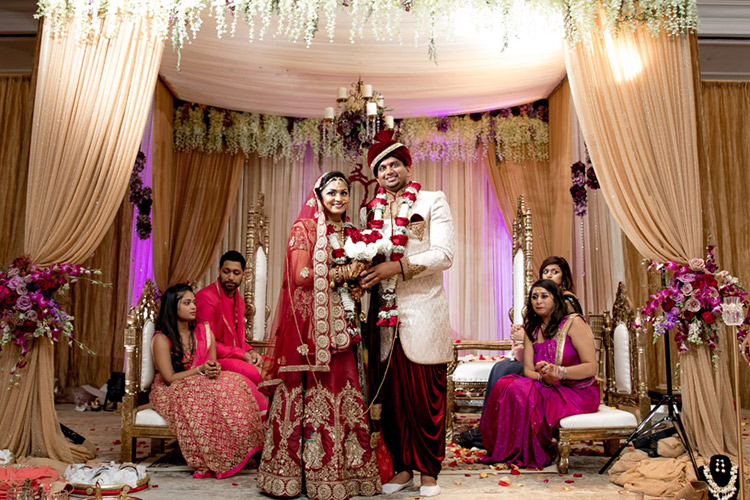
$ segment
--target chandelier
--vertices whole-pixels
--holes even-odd
[[[392,115],[385,115],[384,96],[380,93],[373,91],[372,84],[364,84],[361,78],[348,89],[340,86],[337,91],[336,107],[325,107],[322,128],[323,141],[331,146],[340,141],[342,151],[349,160],[355,163],[359,163],[364,151],[372,145],[375,135],[384,128],[392,129],[394,125],[394,119]]]

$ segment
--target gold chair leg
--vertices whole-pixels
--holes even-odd
[[[605,456],[611,456],[616,453],[620,446],[620,439],[610,439],[603,442],[604,446],[604,452]]]
[[[135,438],[123,432],[121,439],[121,463],[134,462],[135,458],[133,455],[133,451]]]
[[[558,440],[558,444],[557,445],[559,457],[558,464],[558,469],[559,473],[563,474],[567,474],[569,467],[569,459],[571,448],[569,440],[563,438]]]

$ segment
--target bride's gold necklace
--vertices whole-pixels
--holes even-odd
[[[335,233],[340,245],[343,245],[345,241],[344,234],[344,227],[343,222],[337,222],[331,221],[331,225],[333,226],[334,230]]]

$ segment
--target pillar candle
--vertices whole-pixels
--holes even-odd
[[[375,116],[377,113],[377,104],[374,102],[368,102],[366,106],[367,116]]]
[[[347,91],[346,87],[340,87],[338,88],[337,97],[339,99],[346,99],[347,97]]]
[[[386,128],[391,129],[395,128],[394,127],[394,117],[391,115],[386,115],[384,121],[385,119],[385,124]]]
[[[329,120],[333,120],[334,118],[334,108],[332,107],[326,107],[324,111],[324,119]]]
[[[371,98],[373,95],[373,89],[371,84],[364,84],[363,97],[366,98]]]

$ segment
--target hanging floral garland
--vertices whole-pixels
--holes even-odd
[[[590,0],[406,0],[387,2],[380,0],[349,1],[345,0],[149,0],[107,1],[75,0],[39,0],[36,18],[45,17],[45,30],[49,29],[55,37],[73,30],[80,41],[92,40],[100,35],[113,37],[119,26],[112,19],[148,19],[143,28],[146,34],[162,39],[171,38],[173,47],[178,53],[187,41],[196,37],[205,18],[214,17],[218,38],[227,33],[233,36],[240,22],[248,27],[248,40],[262,40],[268,35],[284,37],[295,42],[303,39],[309,47],[318,32],[325,33],[329,42],[334,40],[337,19],[344,18],[350,23],[349,42],[363,37],[366,24],[377,41],[402,41],[401,22],[405,17],[414,28],[414,43],[427,41],[429,57],[436,61],[436,42],[437,37],[451,38],[465,19],[471,19],[477,29],[491,29],[502,34],[504,46],[519,33],[529,29],[529,20],[548,29],[564,28],[568,40],[575,43],[606,31],[631,29],[644,24],[651,33],[683,34],[698,29],[697,0],[621,0],[614,2]],[[99,17],[109,18],[101,23]]]
[[[141,174],[145,167],[146,157],[142,151],[139,151],[132,171],[129,185],[130,189],[129,202],[137,206],[138,212],[136,223],[136,229],[139,239],[144,240],[148,239],[151,234],[152,228],[150,215],[152,203],[152,188],[147,186],[143,186],[143,180]]]
[[[467,115],[426,118],[407,118],[396,122],[402,141],[408,144],[414,161],[473,161],[486,154],[486,146],[494,142],[498,160],[509,158],[516,162],[531,159],[545,161],[549,159],[548,102],[540,99],[532,104]],[[302,119],[235,111],[189,103],[181,103],[176,106],[173,125],[174,148],[178,150],[193,149],[208,153],[222,151],[230,153],[258,154],[263,157],[271,156],[300,162],[309,146],[319,157],[346,160],[349,147],[341,141],[324,141],[322,133],[322,120],[317,118]]]

